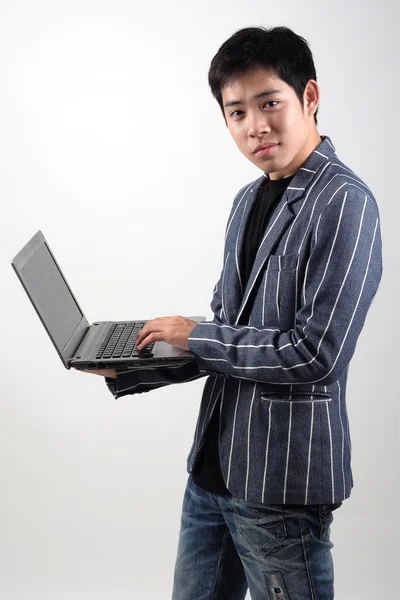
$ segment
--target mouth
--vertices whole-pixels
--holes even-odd
[[[273,149],[277,147],[279,145],[275,143],[269,143],[267,144],[261,144],[254,149],[253,154],[257,156],[262,156],[268,154],[273,151]]]

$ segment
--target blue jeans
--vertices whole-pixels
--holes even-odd
[[[266,505],[247,502],[237,498],[212,494],[196,486],[189,475],[183,503],[181,527],[174,578],[173,600],[243,600],[249,588],[252,600],[332,600],[334,596],[333,586],[334,574],[331,554],[330,525],[333,519],[332,511],[340,505],[305,506],[301,505]]]

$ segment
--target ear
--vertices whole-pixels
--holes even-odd
[[[304,100],[304,109],[309,117],[313,116],[317,109],[320,102],[320,89],[318,83],[312,79],[308,81],[308,82],[304,91],[303,102]]]

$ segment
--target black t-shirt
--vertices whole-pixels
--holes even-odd
[[[243,286],[245,287],[250,275],[258,249],[266,231],[272,212],[282,198],[283,194],[293,177],[271,180],[267,175],[265,182],[260,189],[247,226],[243,253],[241,257],[241,271],[243,275]],[[219,457],[219,420],[220,398],[215,407],[205,435],[204,443],[198,455],[194,469],[191,474],[193,480],[199,487],[216,494],[229,494],[222,476]],[[251,301],[247,305],[247,310],[242,313],[239,324],[248,324]]]

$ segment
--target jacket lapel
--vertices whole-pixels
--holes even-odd
[[[273,212],[262,241],[260,245],[246,286],[244,292],[234,324],[237,324],[255,286],[260,274],[263,270],[264,265],[268,259],[276,244],[282,236],[294,218],[294,214],[290,206],[287,201],[287,190]]]
[[[230,249],[225,261],[223,276],[223,311],[228,323],[234,323],[239,308],[242,302],[245,289],[243,278],[243,271],[240,259],[242,255],[243,247],[245,240],[246,227],[253,207],[257,199],[259,190],[265,180],[264,174],[249,186],[239,204],[230,224],[226,239],[226,247]]]

